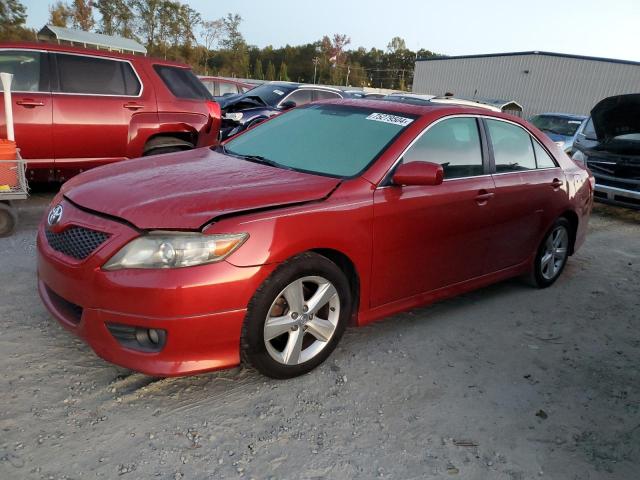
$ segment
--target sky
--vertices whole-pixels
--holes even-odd
[[[422,48],[446,55],[462,55],[537,50],[640,61],[640,0],[528,0],[450,0],[446,1],[418,0],[405,0],[398,2],[387,0],[318,0],[311,2],[296,0],[235,0],[228,2],[212,0],[184,0],[200,13],[204,19],[216,19],[228,13],[239,13],[243,18],[241,30],[248,43],[259,47],[293,45],[313,42],[325,36],[343,32],[352,38],[350,48],[363,47],[385,49],[392,37],[399,36],[405,39],[408,48],[415,50]],[[37,29],[45,24],[48,16],[48,0],[21,0],[28,10],[28,25]]]

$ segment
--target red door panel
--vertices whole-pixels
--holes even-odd
[[[420,293],[430,291],[476,277],[485,273],[485,257],[488,250],[491,231],[494,185],[490,175],[471,178],[449,180],[438,186],[389,187],[378,189],[374,196],[374,245],[371,308]]]
[[[22,157],[28,160],[29,167],[48,168],[53,166],[52,130],[51,126],[52,118],[52,102],[50,93],[30,92],[12,92],[12,99],[15,137],[17,145],[21,152]],[[4,108],[4,94],[0,91],[0,138],[6,138],[6,120]]]

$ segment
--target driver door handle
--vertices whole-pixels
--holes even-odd
[[[480,205],[486,205],[489,200],[495,196],[494,192],[489,192],[483,189],[478,192],[478,194],[475,198],[476,203]]]
[[[132,110],[138,110],[144,108],[144,105],[142,105],[138,103],[132,102],[131,102],[124,104],[123,107]]]
[[[556,190],[563,186],[564,183],[560,180],[558,178],[554,178],[552,182],[551,181],[551,186]]]
[[[44,104],[42,101],[38,101],[31,99],[23,99],[25,100],[20,100],[16,101],[16,104],[27,108],[31,108],[44,106]]]

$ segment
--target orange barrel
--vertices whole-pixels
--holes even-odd
[[[17,152],[15,142],[4,139],[0,139],[0,196],[4,192],[20,188],[19,187],[18,175]]]

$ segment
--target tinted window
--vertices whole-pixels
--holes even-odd
[[[538,168],[553,168],[557,166],[555,162],[543,147],[536,141],[532,139],[534,148],[537,165]]]
[[[199,79],[189,70],[185,68],[176,67],[161,65],[154,65],[154,69],[171,92],[176,98],[189,99],[207,100],[212,99],[211,94]]]
[[[41,64],[43,59],[41,54],[37,52],[19,51],[0,51],[0,72],[10,73],[14,75],[11,90],[19,92],[29,92],[48,91],[48,86],[46,80],[41,77]],[[0,85],[0,91],[3,90],[1,83]]]
[[[238,92],[237,88],[235,84],[223,82],[219,82],[219,95],[222,96],[229,94],[237,94]]]
[[[134,96],[140,94],[141,86],[129,63],[125,62],[101,58],[62,54],[56,54],[59,82],[59,91],[67,93],[109,95]]]
[[[362,171],[404,130],[414,121],[414,117],[403,114],[382,114],[371,109],[334,105],[314,105],[287,112],[259,125],[226,143],[225,147],[229,153],[240,155],[259,155],[284,167],[339,177],[351,177]]]
[[[315,92],[314,90],[313,100],[316,101],[318,100],[337,99],[342,97],[338,94],[333,92],[328,91],[316,90]]]
[[[406,153],[403,158],[403,162],[423,161],[441,164],[443,166],[445,178],[457,178],[481,175],[483,174],[482,152],[477,123],[474,118],[454,118],[439,122],[428,129]]]
[[[312,102],[312,92],[309,90],[297,90],[288,96],[285,101],[290,101],[295,102],[297,106],[300,106]]]
[[[595,140],[597,139],[597,135],[594,128],[592,119],[590,117],[584,127],[582,134],[583,133],[584,134],[586,138],[591,140]]]
[[[566,136],[573,136],[575,134],[582,123],[582,120],[571,117],[566,117],[555,115],[537,115],[531,119],[531,122],[539,129],[548,133]]]
[[[530,135],[523,129],[515,125],[501,121],[491,120],[486,120],[493,148],[497,174],[498,173],[536,169],[536,162]]]

